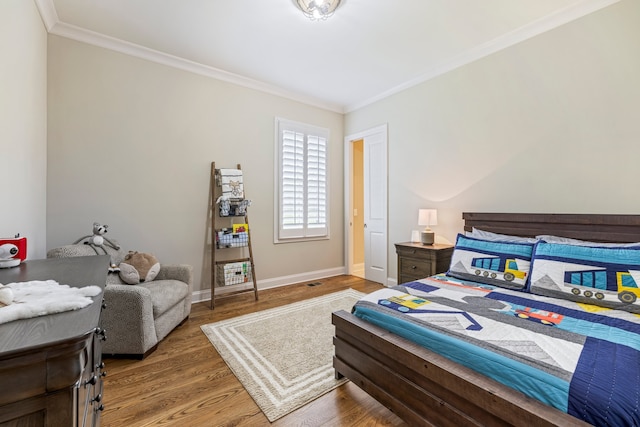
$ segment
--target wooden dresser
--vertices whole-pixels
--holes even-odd
[[[0,427],[15,426],[53,426],[57,427],[98,426],[103,408],[102,400],[103,394],[102,378],[105,374],[101,356],[101,346],[106,334],[99,327],[100,314],[103,307],[102,294],[95,297],[93,304],[82,309],[0,324]],[[29,260],[17,267],[0,269],[0,283],[6,283],[53,279],[60,283],[78,287],[96,285],[104,289],[109,262],[107,255],[58,259]]]
[[[409,282],[447,271],[450,263],[453,252],[453,246],[442,244],[424,245],[420,243],[412,243],[408,242],[395,244],[398,262],[397,266],[398,284]]]

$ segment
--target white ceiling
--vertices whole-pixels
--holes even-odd
[[[302,101],[338,112],[350,111],[496,51],[607,6],[619,0],[347,0],[328,21],[313,22],[304,17],[291,0],[35,0],[50,33],[72,38]]]

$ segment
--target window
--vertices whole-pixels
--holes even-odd
[[[277,164],[276,169],[276,204],[277,208],[274,240],[276,243],[297,240],[328,238],[329,232],[327,182],[328,139],[329,133],[328,129],[321,128],[277,118],[276,125]]]

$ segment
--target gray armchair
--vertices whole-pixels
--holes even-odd
[[[106,332],[107,339],[103,344],[103,354],[143,358],[155,350],[158,343],[174,329],[188,319],[191,309],[193,270],[191,266],[183,264],[177,265],[161,264],[160,270],[155,280],[134,285],[124,284],[117,273],[108,273],[104,295],[106,307],[101,316],[101,326]],[[47,252],[47,258],[58,258],[96,255],[96,251],[88,244],[73,244],[52,249]],[[117,250],[105,245],[105,250],[111,256],[112,264],[120,264],[127,252],[121,249]]]

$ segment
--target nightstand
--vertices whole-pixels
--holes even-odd
[[[396,243],[398,284],[404,283],[420,279],[440,273],[446,272],[449,267],[454,248],[452,245],[444,244],[425,245],[418,243],[404,242],[406,243]]]

